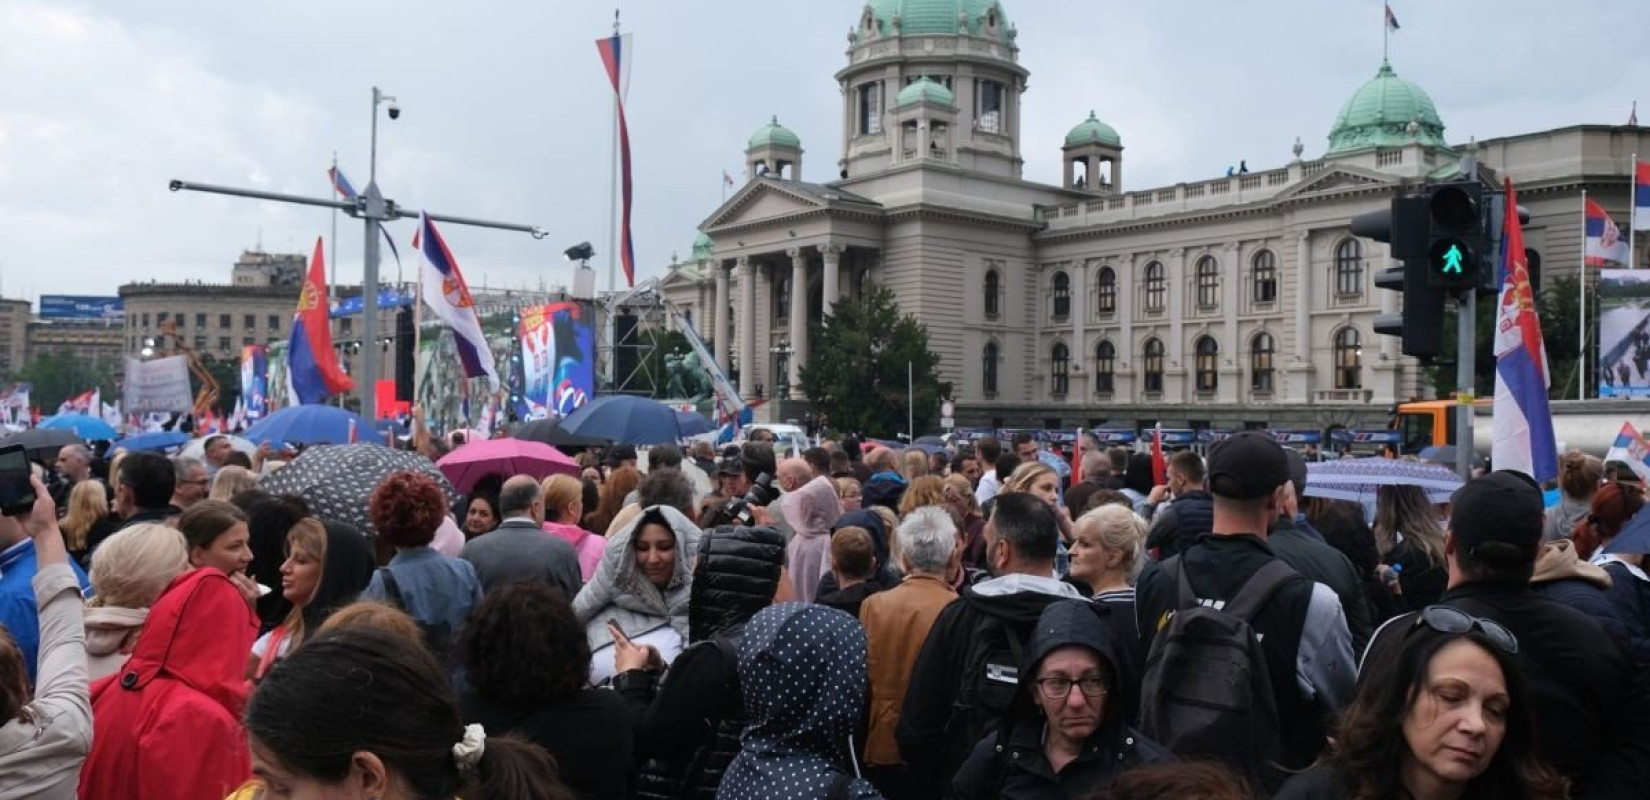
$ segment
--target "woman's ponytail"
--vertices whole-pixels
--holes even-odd
[[[558,778],[558,768],[553,758],[543,748],[514,736],[486,737],[484,747],[474,767],[464,772],[467,788],[461,795],[468,800],[573,800],[574,796]]]

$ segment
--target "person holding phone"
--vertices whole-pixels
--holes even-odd
[[[76,797],[81,766],[87,754],[92,731],[80,589],[56,521],[55,505],[42,481],[31,477],[28,484],[34,493],[29,513],[21,522],[13,516],[0,517],[0,536],[10,539],[23,536],[39,567],[31,579],[39,614],[41,660],[38,685],[32,697],[26,692],[24,655],[13,639],[0,629],[0,775],[6,775],[0,796],[68,800]]]
[[[598,684],[616,674],[614,627],[633,642],[654,647],[663,663],[671,662],[682,649],[688,633],[688,614],[693,554],[701,535],[699,529],[678,509],[662,505],[649,507],[608,540],[607,550],[594,575],[574,599],[573,608],[585,628],[592,655],[591,682]]]
[[[38,604],[32,582],[38,571],[37,550],[23,526],[14,524],[0,525],[0,621],[10,633],[22,654],[28,685],[34,685],[40,644]],[[0,512],[7,518],[21,519],[30,516],[35,500],[34,484],[40,482],[34,477],[22,445],[0,447]],[[75,563],[70,568],[84,593],[90,584],[83,570]]]

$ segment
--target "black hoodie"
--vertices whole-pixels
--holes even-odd
[[[304,610],[304,626],[308,636],[313,636],[328,616],[341,607],[354,601],[371,581],[376,563],[372,547],[364,536],[354,527],[346,523],[325,520],[327,544],[321,575],[312,598]]]
[[[896,731],[901,756],[912,771],[913,786],[933,787],[935,797],[971,753],[975,743],[953,719],[953,707],[957,699],[972,646],[988,622],[997,619],[1023,643],[1028,643],[1043,609],[1056,600],[1079,597],[1072,587],[1047,576],[1009,575],[964,588],[960,597],[946,606],[934,623],[916,660]]]

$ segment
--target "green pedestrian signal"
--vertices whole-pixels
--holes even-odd
[[[1476,285],[1478,268],[1476,259],[1470,246],[1460,239],[1452,238],[1442,238],[1434,241],[1429,249],[1429,286],[1440,289],[1464,289]]]
[[[1443,270],[1444,274],[1453,274],[1458,275],[1462,274],[1462,260],[1464,257],[1461,251],[1458,247],[1452,245],[1445,254]]]

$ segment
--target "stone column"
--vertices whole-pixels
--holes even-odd
[[[741,293],[739,317],[739,392],[743,398],[754,398],[757,371],[756,348],[756,267],[747,256],[740,256],[737,261]]]
[[[834,305],[841,297],[839,282],[840,268],[840,261],[844,248],[836,244],[828,243],[820,248],[823,260],[822,287],[822,321],[830,316]]]
[[[1168,286],[1167,310],[1169,315],[1170,331],[1167,353],[1170,368],[1165,371],[1171,374],[1184,374],[1184,336],[1183,332],[1185,313],[1186,256],[1184,248],[1176,248],[1168,252],[1167,276]]]
[[[711,263],[715,273],[715,287],[713,311],[710,321],[713,326],[712,332],[715,361],[724,374],[729,370],[729,341],[732,329],[729,324],[729,276],[727,268],[718,260]]]
[[[1309,364],[1311,360],[1311,320],[1310,311],[1313,295],[1312,279],[1313,275],[1310,253],[1310,231],[1302,231],[1298,236],[1296,252],[1296,263],[1295,334],[1296,356],[1298,361]]]
[[[1133,379],[1134,360],[1137,356],[1134,347],[1132,316],[1134,291],[1138,278],[1135,273],[1136,257],[1131,254],[1123,256],[1115,266],[1118,288],[1116,317],[1119,328],[1118,339],[1113,343],[1116,353],[1113,397],[1122,402],[1132,402],[1138,399],[1133,392],[1136,383]]]
[[[788,382],[794,397],[799,394],[801,365],[807,358],[808,317],[807,310],[807,259],[802,248],[789,248],[786,252],[792,263],[789,327],[789,338],[792,352],[789,360]]]
[[[1224,329],[1221,361],[1217,372],[1220,382],[1218,396],[1221,403],[1236,403],[1241,396],[1243,371],[1247,350],[1239,335],[1238,312],[1244,284],[1244,271],[1241,259],[1242,252],[1239,244],[1234,242],[1222,247],[1223,274],[1222,291],[1222,307],[1224,318]]]
[[[1085,261],[1076,265],[1073,274],[1071,304],[1072,339],[1069,348],[1070,357],[1068,402],[1079,405],[1087,400],[1087,386],[1082,377],[1088,374],[1084,369],[1089,351],[1086,343],[1085,330],[1087,319],[1087,297],[1091,264]]]

